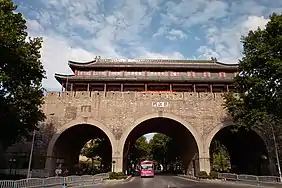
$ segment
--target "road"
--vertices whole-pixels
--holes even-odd
[[[235,185],[219,184],[212,183],[212,184],[205,183],[193,181],[194,180],[188,180],[180,177],[172,176],[171,176],[158,175],[153,178],[145,178],[135,177],[131,180],[128,182],[121,183],[109,185],[105,185],[105,184],[97,186],[97,187],[106,188],[157,188],[239,188],[250,188],[250,186]]]

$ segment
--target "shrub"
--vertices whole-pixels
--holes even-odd
[[[210,178],[213,179],[217,179],[218,177],[218,172],[212,171],[210,173]]]
[[[200,171],[198,175],[198,178],[203,179],[207,179],[209,177],[206,171]]]
[[[126,179],[128,177],[122,172],[110,172],[109,175],[109,179],[112,179],[110,180],[114,179],[118,180],[122,179]]]
[[[109,175],[109,179],[116,179],[117,175],[117,173],[115,172],[110,172]]]

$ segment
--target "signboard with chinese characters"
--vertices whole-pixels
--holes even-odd
[[[168,105],[168,102],[152,102],[152,107],[154,107],[163,108],[168,107],[169,103]]]

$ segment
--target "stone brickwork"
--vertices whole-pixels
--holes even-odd
[[[147,92],[87,92],[48,92],[45,98],[45,103],[43,106],[43,110],[47,117],[47,121],[55,121],[55,129],[59,134],[70,126],[74,126],[70,122],[97,122],[101,123],[104,127],[106,133],[112,134],[113,158],[117,160],[116,169],[122,169],[122,157],[123,145],[127,136],[137,123],[149,118],[158,117],[168,117],[187,125],[187,129],[193,129],[194,134],[196,140],[199,148],[200,169],[210,171],[209,162],[209,143],[213,137],[226,123],[228,119],[222,105],[223,102],[222,93],[173,92],[169,93]],[[49,144],[48,152],[51,156],[52,144]],[[45,169],[51,164],[47,162]]]

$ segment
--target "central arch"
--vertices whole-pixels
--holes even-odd
[[[179,117],[173,114],[167,113],[152,113],[154,114],[149,114],[139,118],[129,127],[127,128],[120,139],[121,151],[125,156],[126,154],[126,150],[129,144],[129,140],[132,135],[134,134],[135,139],[140,136],[147,133],[154,132],[162,133],[168,135],[166,136],[172,135],[166,131],[170,131],[174,129],[165,128],[168,130],[161,130],[155,126],[156,127],[151,129],[147,127],[153,125],[158,123],[156,122],[161,122],[165,125],[165,121],[172,126],[177,126],[182,127],[176,130],[181,130],[185,132],[189,133],[190,137],[195,144],[194,144],[196,148],[198,157],[198,159],[202,157],[203,147],[203,142],[201,137],[196,129],[191,124]],[[137,127],[143,126],[147,126],[146,130],[141,130],[141,129]],[[149,125],[148,126],[148,122],[154,122],[153,124]],[[124,157],[123,155],[123,159],[125,160]],[[176,136],[174,135],[174,137],[178,137]],[[124,160],[123,163],[125,163],[125,161]],[[122,165],[125,166],[125,164]]]
[[[110,156],[115,151],[116,145],[115,137],[112,133],[105,125],[98,121],[91,119],[77,119],[72,121],[71,121],[60,128],[53,136],[48,145],[47,153],[47,157],[45,165],[45,169],[48,176],[53,175],[57,164],[59,159],[57,155],[61,155],[63,153],[70,152],[66,150],[70,150],[74,149],[77,150],[75,154],[69,153],[69,155],[73,155],[75,161],[79,157],[74,155],[80,155],[78,153],[85,143],[93,138],[90,136],[101,136],[105,138],[110,146],[111,152]],[[63,152],[64,148],[69,148],[64,151]]]

